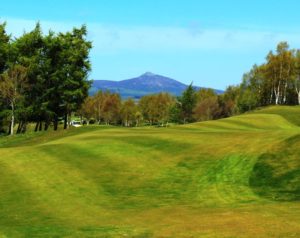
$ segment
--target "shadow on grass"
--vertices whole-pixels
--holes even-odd
[[[300,201],[300,152],[299,148],[300,144],[300,135],[296,135],[285,140],[279,150],[273,153],[266,153],[261,155],[258,159],[256,164],[254,165],[252,173],[249,179],[249,184],[258,195],[268,198],[272,200],[283,201]]]

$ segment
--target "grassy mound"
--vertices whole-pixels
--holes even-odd
[[[267,114],[278,115],[284,118],[290,122],[298,126],[300,126],[300,118],[299,114],[300,106],[271,106],[258,110],[254,113],[260,114],[262,113]]]
[[[274,107],[248,114],[217,121],[212,121],[168,128],[122,128],[95,126],[74,129],[67,132],[33,134],[0,139],[0,237],[147,237],[300,237],[299,171],[300,167],[299,160],[300,131],[297,116],[288,114],[292,111],[300,116],[300,107]]]
[[[300,135],[297,135],[287,139],[281,144],[279,148],[275,148],[273,153],[269,152],[261,155],[253,168],[253,172],[250,177],[250,186],[252,186],[257,193],[270,199],[278,200],[291,201],[293,200],[298,201],[300,200],[300,152]]]

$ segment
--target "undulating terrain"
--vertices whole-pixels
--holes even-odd
[[[0,138],[0,237],[218,237],[270,238],[275,237],[300,237],[300,107],[270,107],[251,113],[226,119],[165,128],[131,128],[92,126],[73,129],[67,132],[61,131]]]

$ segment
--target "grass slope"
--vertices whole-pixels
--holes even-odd
[[[167,128],[140,128],[84,127],[65,132],[21,136],[0,139],[0,237],[300,237],[300,130],[299,125],[300,107],[271,107],[253,113],[221,120]]]

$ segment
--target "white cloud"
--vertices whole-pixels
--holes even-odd
[[[202,50],[211,51],[215,50],[222,51],[251,51],[257,49],[263,49],[267,50],[274,47],[279,41],[287,41],[292,45],[298,45],[300,42],[300,32],[290,33],[284,33],[268,31],[232,29],[202,29],[195,27],[166,27],[134,26],[130,27],[126,26],[107,25],[95,23],[87,24],[89,32],[89,37],[93,42],[93,54],[104,53],[114,53],[125,50],[136,51],[162,52],[163,51],[187,51]],[[7,30],[15,36],[22,34],[24,30],[29,31],[34,27],[36,21],[10,18],[0,18],[0,21],[7,21]],[[79,26],[82,24],[67,22],[62,22],[40,21],[45,32],[51,29],[55,31],[65,31],[70,30],[75,26]]]

